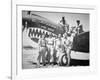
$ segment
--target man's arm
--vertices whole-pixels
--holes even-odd
[[[41,40],[42,39],[39,39],[38,43],[38,47],[40,50]]]
[[[54,47],[56,47],[56,38],[54,41]]]

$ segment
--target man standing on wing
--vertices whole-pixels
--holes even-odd
[[[40,66],[40,62],[42,58],[42,62],[45,67],[46,62],[45,64],[45,56],[47,49],[47,42],[45,38],[45,35],[43,34],[41,39],[40,39],[38,43],[39,45],[39,54],[37,59],[38,61],[38,66]]]
[[[64,31],[64,33],[69,31],[69,25],[66,21],[64,15],[60,21],[61,24]]]

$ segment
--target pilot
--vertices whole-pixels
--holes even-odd
[[[63,28],[64,32],[68,32],[69,30],[69,25],[66,21],[64,15],[60,21],[60,22],[63,26]]]
[[[58,36],[56,35],[55,34],[54,43],[54,50],[53,59],[54,65],[57,64],[57,57],[56,54],[57,56],[56,44],[55,45],[57,38],[58,40]]]
[[[74,36],[73,32],[72,34],[68,34],[67,32],[67,36],[65,41],[64,42],[65,45],[63,45],[67,48],[65,48],[68,60],[68,67],[70,65],[71,53],[71,49],[73,41]]]
[[[40,66],[40,62],[42,58],[42,62],[44,66],[46,65],[45,60],[45,56],[47,49],[47,42],[45,38],[45,35],[43,34],[41,39],[38,41],[39,49],[39,54],[37,60],[38,61],[37,65]]]
[[[83,29],[83,27],[81,23],[80,25],[80,20],[75,21],[77,22],[77,32],[78,34],[84,32]]]
[[[47,55],[47,60],[49,64],[53,62],[53,58],[54,50],[54,39],[52,33],[51,33],[47,39],[47,46],[48,50]]]
[[[58,60],[57,61],[58,65],[60,65],[61,59],[61,57],[63,54],[64,49],[62,41],[61,34],[59,34],[58,37],[55,42],[55,48],[57,52],[57,55],[56,56]]]

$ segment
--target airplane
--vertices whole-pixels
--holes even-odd
[[[29,11],[22,11],[22,21],[23,29],[22,30],[26,29],[24,28],[26,27],[28,31],[28,35],[33,41],[38,42],[38,39],[41,38],[42,34],[46,34],[45,35],[47,38],[51,32],[53,35],[54,36],[59,34],[63,34],[64,32],[62,28],[59,24],[56,24],[49,20],[41,16],[34,14]]]
[[[41,38],[43,33],[44,34],[45,34],[47,38],[51,32],[52,33],[54,37],[55,36],[59,34],[63,34],[64,32],[64,31],[61,25],[54,23],[51,21],[39,15],[32,13],[30,12],[32,11],[26,11],[26,10],[24,11],[23,9],[22,14],[22,26],[23,26],[22,30],[23,32],[25,28],[27,29],[28,37],[33,41],[37,43],[40,37]],[[81,56],[76,58],[75,57],[71,55],[71,58],[74,59],[78,60],[82,60],[84,62],[78,62],[81,63],[83,65],[89,65],[89,31],[85,32],[83,32],[74,37],[73,45],[71,51],[72,53],[70,54],[73,54],[73,51],[75,56],[81,54],[79,53],[83,53],[82,56],[81,58]],[[87,58],[85,55],[85,59],[84,57],[84,54],[87,55]],[[64,64],[66,64],[65,62]]]
[[[90,65],[90,53],[89,52],[90,52],[90,44],[89,41],[91,41],[89,40],[90,37],[89,37],[89,34],[90,32],[89,31],[83,32],[79,34],[77,36],[75,36],[73,41],[73,45],[71,49],[71,54],[73,54],[73,55],[75,54],[75,56],[71,56],[72,57],[72,61],[71,61],[72,63],[71,63],[71,66],[73,63],[74,65],[84,65],[84,66],[89,66]],[[75,57],[76,56],[76,57]],[[74,61],[73,61],[74,60]]]

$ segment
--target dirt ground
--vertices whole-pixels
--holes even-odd
[[[51,68],[56,67],[62,67],[57,65],[58,64],[54,65],[48,65],[48,64],[45,66],[40,65],[40,67],[38,67],[36,63],[37,63],[38,52],[38,48],[34,48],[30,49],[23,48],[23,52],[22,55],[23,53],[22,62],[22,69],[28,69],[41,68],[48,68],[53,67]],[[89,66],[89,60],[81,60],[71,59],[70,67],[75,66]],[[73,55],[74,56],[75,56],[73,52],[71,55],[74,59]],[[67,66],[62,66],[65,67],[69,67]]]
[[[30,49],[32,50],[28,49],[30,50],[26,49],[23,49],[23,53],[22,64],[23,62],[22,67],[24,69],[28,69],[39,68],[36,63],[37,63],[38,51],[37,47],[36,49]],[[40,65],[41,68],[45,68],[54,67],[60,67],[57,65],[48,65],[48,64],[45,66]]]

